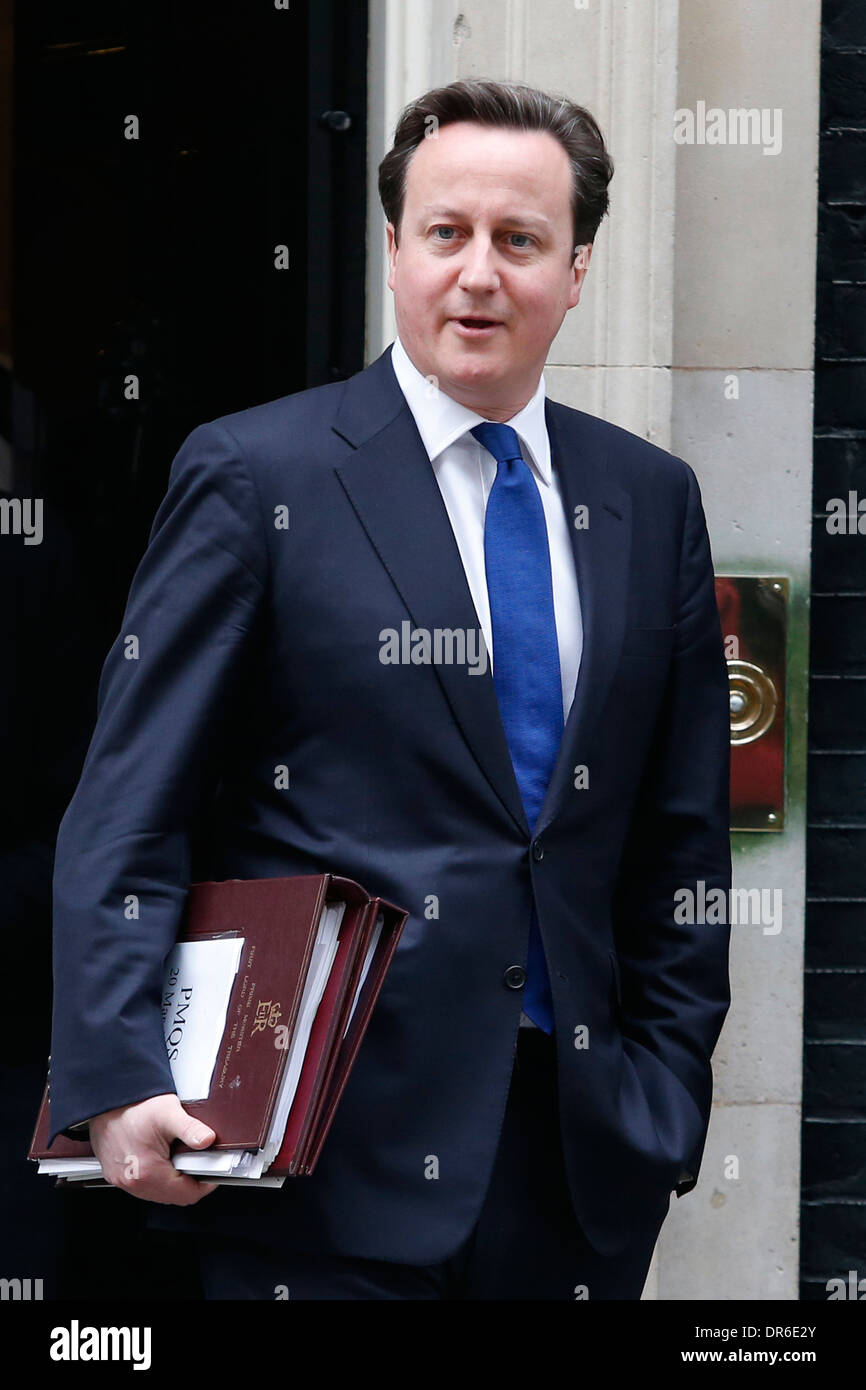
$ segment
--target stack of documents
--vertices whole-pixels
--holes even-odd
[[[171,1160],[180,1171],[230,1185],[280,1186],[287,1176],[312,1174],[409,912],[367,892],[353,880],[327,873],[286,878],[197,883],[190,888],[184,925],[165,962],[162,1008],[164,1034],[175,1089],[186,1110],[216,1131],[216,1141],[203,1152],[177,1143]],[[38,1170],[61,1181],[108,1187],[88,1141],[58,1135],[50,1146],[50,1058],[49,1075],[28,1157],[38,1162]]]

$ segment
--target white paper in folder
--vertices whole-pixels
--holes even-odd
[[[243,936],[177,942],[165,960],[162,1006],[164,1035],[176,1091],[182,1102],[207,1099],[225,1026],[230,996],[235,981],[244,943]]]

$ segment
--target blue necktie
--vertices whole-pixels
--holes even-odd
[[[484,536],[486,576],[491,616],[494,684],[510,754],[530,829],[536,823],[553,772],[563,732],[562,685],[554,609],[549,548],[542,501],[529,466],[522,456],[516,431],[507,424],[484,422],[470,432],[497,460],[497,474],[487,502]],[[524,1012],[547,1033],[553,1032],[554,1018],[548,975],[534,904],[531,917]]]

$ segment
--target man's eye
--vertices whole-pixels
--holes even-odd
[[[440,225],[433,228],[434,238],[446,242],[454,241],[458,233],[456,228],[452,226]],[[534,242],[534,238],[524,233],[509,233],[509,239],[518,238],[520,244],[516,244],[512,241],[513,249],[521,250],[530,249]]]

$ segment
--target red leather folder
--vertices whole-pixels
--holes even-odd
[[[240,936],[245,940],[207,1099],[184,1102],[184,1108],[215,1130],[216,1138],[207,1150],[193,1150],[177,1141],[172,1152],[208,1152],[221,1149],[263,1149],[279,1094],[322,911],[328,903],[346,903],[339,931],[339,943],[308,1042],[281,1147],[265,1176],[312,1175],[409,911],[365,891],[357,882],[332,873],[282,878],[201,882],[190,886],[179,942]],[[32,1159],[93,1157],[89,1142],[58,1135],[50,1146],[50,1058],[49,1074],[28,1155]],[[369,944],[380,917],[380,933],[356,1006],[352,1009]],[[101,1178],[76,1180],[75,1186],[106,1185]]]

